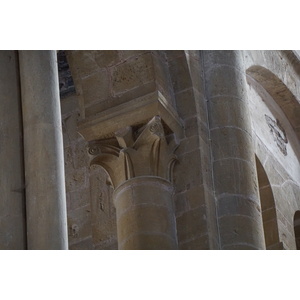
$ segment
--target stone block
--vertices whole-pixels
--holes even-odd
[[[73,191],[70,191],[68,194],[69,198],[68,205],[68,211],[70,211],[75,210],[79,208],[87,205],[90,204],[90,193],[89,188],[84,188],[82,189],[77,190]]]
[[[85,239],[86,239],[92,235],[91,218],[91,209],[90,205],[86,205],[75,210],[71,211],[68,212],[68,233],[69,243],[70,245],[78,243]]]
[[[78,169],[74,169],[71,173],[71,171],[66,173],[66,191],[69,192],[81,189],[87,187],[88,182],[87,169],[85,168],[82,168]]]
[[[64,159],[65,169],[65,173],[69,173],[71,169],[72,171],[74,167],[73,160],[73,155],[72,148],[70,147],[65,147],[64,150]]]
[[[89,160],[87,148],[87,143],[84,139],[80,140],[75,144],[74,144],[72,148],[73,152],[73,157],[74,168],[77,169],[84,167],[88,168],[89,166]]]
[[[260,219],[262,215],[261,213],[261,209],[257,198],[255,202],[253,199],[248,199],[242,196],[236,195],[230,195],[226,196],[226,195],[217,200],[218,213],[218,217],[228,216],[235,215],[246,216],[250,217],[254,219]]]
[[[169,61],[169,65],[170,73],[173,85],[174,92],[177,93],[181,91],[192,87],[192,83],[190,75],[186,57],[185,54],[181,56],[180,56]]]
[[[194,91],[195,101],[196,107],[196,111],[201,122],[202,122],[208,125],[208,112],[207,103],[209,103],[205,100],[207,100],[204,94],[195,89],[193,89]]]
[[[234,97],[242,101],[246,97],[246,92],[245,75],[239,71],[229,66],[220,65],[216,67],[205,73],[206,79],[206,93],[209,100],[213,97],[221,96],[225,96]]]
[[[199,133],[200,139],[201,139],[207,143],[207,145],[210,139],[210,135],[208,125],[207,123],[202,121],[198,119],[200,121],[198,122],[199,128]]]
[[[198,116],[193,116],[185,120],[185,126],[184,124],[185,129],[185,133],[186,137],[189,137],[199,135],[199,130],[198,125],[199,127],[199,121],[197,117]]]
[[[112,50],[107,51],[103,50],[101,51],[95,51],[95,61],[99,68],[104,68],[112,66],[120,62],[121,60],[120,55],[120,51]]]
[[[191,55],[188,55],[187,53],[186,57],[188,62],[190,76],[192,81],[193,87],[195,89],[199,92],[203,94],[205,93],[204,89],[204,85],[203,70],[202,61],[200,60],[200,56],[195,53]]]
[[[181,57],[185,55],[185,51],[183,50],[167,50],[163,52],[167,53],[166,54],[166,57],[168,61],[170,61],[177,58]]]
[[[222,247],[222,250],[258,250],[257,248],[251,245],[243,243],[238,243],[236,244],[230,245],[226,245]]]
[[[248,110],[247,103],[236,98],[225,96],[219,96],[213,98],[209,100],[208,105],[209,103],[209,111],[210,111],[209,115],[210,127],[213,129],[218,127],[233,126],[246,130],[250,130],[251,126],[248,119],[248,114],[244,114]]]
[[[166,238],[166,236],[161,234],[145,233],[138,233],[134,234],[120,245],[119,244],[119,248],[123,249],[132,250],[172,250],[177,249],[177,244],[176,240],[170,238]]]
[[[242,195],[254,199],[258,197],[256,173],[251,163],[244,160],[231,158],[229,159],[225,159],[213,162],[213,167],[215,186],[216,195],[229,194]]]
[[[93,250],[95,249],[93,243],[93,242],[91,237],[89,237],[75,244],[70,245],[69,249],[72,250]]]
[[[248,133],[243,130],[239,128],[227,127],[222,127],[220,128],[216,128],[210,132],[213,159],[216,160],[231,158],[238,158],[242,159],[247,160],[253,155],[252,142],[251,137]]]
[[[190,240],[192,240],[202,235],[207,233],[207,226],[206,213],[205,206],[202,206],[195,209],[187,211],[178,217],[176,218],[177,226],[177,233],[179,245]]]
[[[118,242],[116,238],[108,240],[107,240],[103,242],[102,242],[99,244],[95,245],[95,250],[118,250]]]
[[[78,108],[78,103],[79,99],[78,99],[77,95],[71,95],[66,97],[65,96],[62,100],[61,98],[61,111],[62,117],[63,119],[66,114],[66,116],[71,114],[77,112]]]
[[[181,192],[183,193],[177,193],[174,198],[175,208],[175,212],[176,216],[178,216],[187,211],[189,208],[186,198],[185,192]]]
[[[191,187],[196,186],[203,183],[201,160],[200,150],[196,150],[177,157],[179,162],[175,165],[174,170],[174,183],[177,192],[179,192],[190,189]]]
[[[180,156],[186,153],[192,152],[200,148],[199,139],[198,135],[193,135],[195,136],[188,137],[180,141],[179,147],[178,147],[176,151],[176,155]]]
[[[221,241],[222,249],[244,249],[242,246],[243,244],[248,246],[248,248],[252,247],[255,249],[264,249],[265,246],[262,228],[262,221],[252,217],[235,215],[229,216],[224,216],[218,219]]]
[[[134,58],[129,59],[126,61],[112,68],[112,82],[113,96],[117,96],[122,94],[128,91],[139,87],[147,83],[155,80],[155,77],[152,56],[150,53],[147,53]]]
[[[196,110],[195,97],[194,92],[192,88],[178,92],[175,96],[178,113],[181,118],[184,119],[195,116]]]
[[[217,65],[224,65],[237,67],[242,66],[242,51],[236,51],[212,50],[202,51],[203,56],[204,60],[204,64],[207,70],[209,70]]]
[[[97,223],[93,223],[92,226],[92,230],[93,244],[96,245],[101,245],[110,244],[113,239],[114,241],[114,245],[117,238],[117,231],[116,220],[117,219],[106,216],[105,218],[99,219]],[[109,248],[109,245],[105,246]]]
[[[121,56],[123,60],[127,60],[131,58],[139,56],[150,52],[151,51],[143,50],[123,50],[125,51],[121,51]]]
[[[82,139],[77,130],[77,124],[79,120],[79,114],[80,113],[76,112],[66,117],[62,120],[63,133],[64,145],[67,146],[71,144],[73,142],[79,139]]]
[[[172,87],[171,79],[167,63],[160,52],[159,50],[157,55],[153,53],[152,57],[154,72],[155,79],[157,90],[165,97],[167,102],[172,106],[175,107],[175,99]]]
[[[108,99],[111,96],[110,91],[110,82],[109,75],[106,69],[103,69],[83,79],[82,80],[82,87],[84,102],[85,107],[87,107],[99,101]]]
[[[26,249],[26,226],[25,215],[23,211],[23,214],[15,215],[10,215],[10,214],[0,217],[0,224],[1,228],[0,233],[0,250],[22,250]]]
[[[179,249],[182,250],[211,250],[209,246],[209,237],[208,235],[204,235],[200,237],[197,237],[187,242],[179,244]]]
[[[78,79],[81,79],[92,74],[93,73],[97,72],[99,69],[98,65],[95,62],[95,55],[96,51],[90,50],[91,51],[86,50],[82,51],[80,50],[76,50],[78,51],[71,51],[67,52],[68,61],[70,66],[75,65],[76,65],[77,70],[79,77]],[[73,76],[74,77],[74,69],[73,71],[71,67],[71,71]],[[75,87],[76,85],[76,79],[74,78],[75,83]]]
[[[186,198],[189,205],[189,208],[193,210],[193,209],[198,208],[201,206],[205,205],[205,189],[203,185],[198,185],[200,186],[195,186],[186,191]]]
[[[172,212],[170,212],[167,208],[159,206],[149,205],[143,204],[129,209],[124,213],[117,217],[118,231],[118,239],[122,244],[130,235],[137,234],[145,234],[149,232],[154,235],[159,234],[163,234],[166,236],[173,237],[174,229],[175,224],[173,224],[174,217]]]

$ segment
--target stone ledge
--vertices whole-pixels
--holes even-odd
[[[156,115],[160,116],[167,129],[176,134],[178,138],[183,138],[183,125],[176,112],[167,102],[165,98],[161,93],[157,91],[135,99],[134,99],[122,104],[104,111],[94,116],[79,122],[78,127],[78,132],[88,141],[109,138],[113,136],[116,131],[127,126],[137,126],[143,124],[145,124]]]

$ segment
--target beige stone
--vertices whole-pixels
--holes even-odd
[[[21,98],[20,92],[19,79],[17,70],[18,66],[18,59],[16,51],[0,51],[0,92],[1,96],[0,111],[0,163],[1,167],[0,178],[0,192],[1,196],[0,207],[0,249],[13,249],[20,250],[26,248],[25,198],[24,165],[23,156],[22,133]]]
[[[0,204],[0,249],[58,249],[67,248],[56,241],[69,234],[68,249],[89,250],[142,249],[179,249],[183,250],[206,249],[266,249],[270,250],[299,249],[300,173],[299,111],[300,79],[300,57],[297,51],[275,51],[119,50],[70,50],[66,51],[58,50],[49,61],[44,55],[47,51],[20,51],[20,67],[15,51],[0,51],[0,65],[3,71],[0,76],[1,111],[0,136],[0,190],[2,194]],[[63,234],[56,229],[62,225],[61,194],[66,194],[68,223]],[[53,115],[61,115],[61,120],[51,121],[53,114],[51,95],[57,100],[61,90],[61,112]],[[63,145],[53,138],[61,129],[62,124]],[[25,81],[28,88],[23,96],[18,92]],[[53,77],[57,57],[59,81]],[[36,56],[34,60],[22,59],[23,54]],[[64,148],[64,157],[56,150]],[[52,62],[50,69],[45,65],[45,61]],[[44,111],[41,104],[49,105]],[[33,247],[32,240],[39,240]],[[25,106],[20,110],[21,100]],[[23,156],[26,164],[22,168]],[[33,124],[29,131],[27,124]]]
[[[221,239],[222,247],[224,249],[243,249],[239,247],[243,245],[243,244],[258,250],[265,249],[265,243],[263,234],[260,230],[262,224],[255,218],[248,217],[246,216],[233,215],[229,216],[225,216],[221,217],[218,221]]]
[[[24,156],[25,166],[27,229],[27,241],[29,249],[68,249],[65,178],[64,173],[63,139],[62,135],[61,114],[59,99],[58,68],[56,62],[56,51],[19,51],[22,100],[22,104],[24,139]]]

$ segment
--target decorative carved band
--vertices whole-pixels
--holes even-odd
[[[176,142],[174,134],[169,135],[166,137],[163,124],[160,116],[155,116],[146,124],[140,128],[128,127],[123,128],[117,131],[114,138],[90,142],[88,152],[91,158],[91,164],[96,164],[100,165],[106,170],[110,177],[112,183],[115,188],[125,181],[138,176],[157,176],[172,182],[172,170],[177,159],[173,152],[178,146]]]

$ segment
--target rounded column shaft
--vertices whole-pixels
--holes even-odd
[[[0,164],[1,168],[0,177],[0,249],[26,249],[25,203],[24,182],[23,154],[22,139],[22,126],[21,103],[18,68],[18,56],[17,51],[0,51],[0,93],[1,97],[0,102]]]
[[[250,116],[246,96],[246,87],[245,74],[243,70],[242,51],[204,51],[206,94],[208,101],[209,121],[212,153],[213,173],[215,193],[217,204],[217,215],[219,227],[221,249],[264,249],[264,238],[260,204],[257,183],[257,177],[255,165],[255,152],[252,144]]]
[[[114,192],[114,202],[117,214],[117,228],[119,249],[126,250],[137,250],[173,249],[177,249],[176,223],[172,199],[173,189],[172,185],[167,181],[159,177],[147,176],[132,178],[120,185]]]
[[[59,92],[58,74],[56,54],[56,51],[19,51],[22,101],[24,136],[24,150],[26,194],[27,227],[28,249],[68,249],[67,228],[64,165],[63,146]]]

